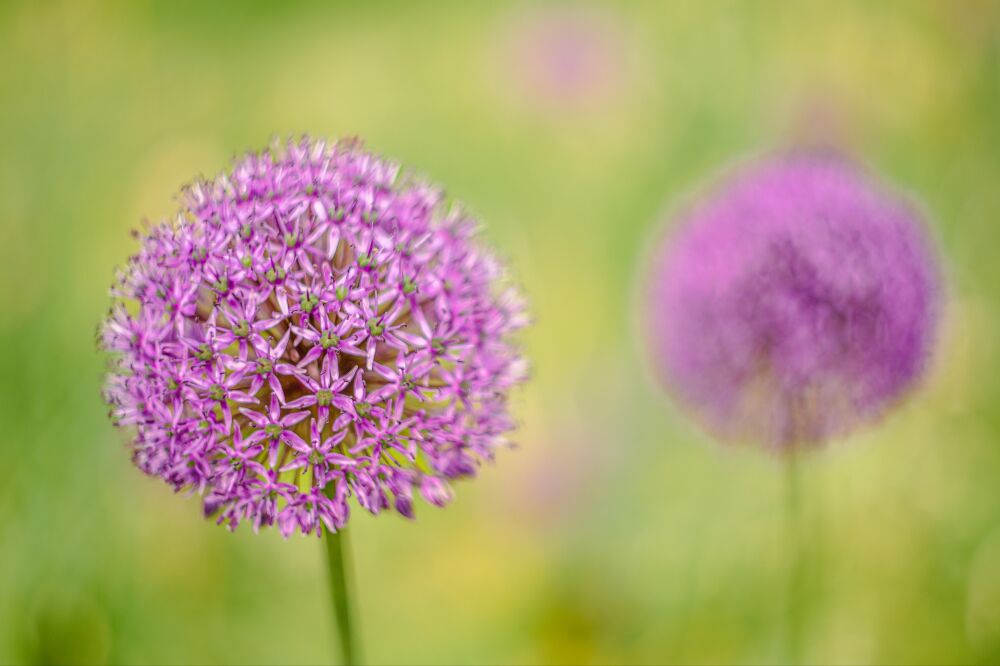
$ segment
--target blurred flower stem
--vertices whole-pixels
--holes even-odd
[[[358,663],[358,654],[352,630],[352,620],[350,598],[351,589],[348,583],[349,575],[347,557],[348,546],[345,528],[334,532],[326,531],[324,538],[328,571],[328,581],[333,613],[338,636],[342,665],[352,666]]]
[[[786,469],[785,490],[787,546],[789,557],[786,609],[786,641],[787,661],[792,664],[802,664],[803,601],[805,574],[804,540],[802,520],[802,468],[799,451],[794,445],[787,453],[785,463]]]

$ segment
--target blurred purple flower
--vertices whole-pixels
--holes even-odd
[[[509,336],[527,322],[519,294],[505,283],[502,267],[474,238],[475,222],[456,209],[444,212],[441,191],[411,177],[350,141],[332,145],[303,138],[239,160],[229,174],[188,187],[178,219],[151,228],[113,288],[115,303],[102,331],[102,346],[114,356],[105,394],[115,422],[134,429],[133,458],[142,471],[205,495],[205,511],[233,529],[245,519],[256,528],[277,523],[282,533],[335,531],[347,522],[349,496],[375,514],[394,503],[400,514],[412,517],[413,486],[432,504],[443,505],[451,495],[446,479],[473,474],[481,460],[490,460],[513,424],[507,409],[507,392],[525,378],[525,362]]]
[[[681,224],[655,256],[648,312],[648,328],[656,369],[670,389],[716,433],[728,439],[757,441],[780,449],[820,442],[879,416],[918,380],[931,349],[937,314],[938,280],[936,258],[916,211],[901,199],[883,190],[862,170],[844,159],[817,155],[790,155],[745,167],[709,197],[681,215]]]
[[[626,44],[612,13],[567,6],[532,10],[517,18],[504,44],[504,58],[516,84],[522,88],[525,99],[534,103],[547,103],[562,107],[573,107],[593,103],[611,97],[624,76],[625,62],[624,53]]]

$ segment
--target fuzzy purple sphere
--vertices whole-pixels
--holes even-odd
[[[365,152],[357,142],[328,143],[304,139],[244,157],[227,175],[187,187],[177,221],[153,227],[113,287],[114,304],[102,332],[103,347],[114,354],[106,394],[115,423],[131,428],[135,464],[177,488],[203,493],[205,513],[234,529],[244,519],[256,528],[277,523],[283,534],[335,531],[348,521],[350,496],[373,514],[390,507],[411,518],[415,489],[430,503],[443,506],[452,494],[447,480],[473,475],[481,461],[491,459],[513,425],[507,406],[509,390],[525,378],[525,363],[510,335],[526,323],[521,297],[506,282],[500,264],[474,239],[475,222],[456,208],[444,211],[441,191],[401,173],[399,166]]]
[[[865,172],[844,159],[798,155],[763,161],[738,172],[711,195],[682,214],[679,225],[656,256],[649,301],[648,331],[656,367],[666,385],[716,433],[726,439],[754,441],[780,449],[821,442],[879,416],[917,381],[926,363],[933,340],[937,313],[938,275],[935,256],[917,213],[906,202],[878,187]]]

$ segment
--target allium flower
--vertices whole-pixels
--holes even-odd
[[[503,60],[515,86],[532,105],[550,105],[563,114],[569,108],[594,105],[612,97],[623,84],[626,74],[626,41],[613,13],[587,10],[575,6],[532,9],[517,17],[502,44]]]
[[[764,161],[739,172],[713,194],[681,215],[680,226],[656,255],[650,292],[648,327],[656,367],[664,382],[716,432],[727,439],[752,440],[780,448],[820,442],[879,416],[918,380],[931,348],[937,311],[938,277],[935,257],[917,214],[906,202],[882,189],[861,170],[845,160],[830,157],[795,155]]]
[[[113,288],[114,304],[102,332],[103,347],[114,354],[106,394],[116,424],[132,427],[134,459],[139,468],[176,488],[203,493],[205,512],[233,529],[244,519],[257,527],[277,523],[282,533],[335,531],[347,522],[350,496],[374,514],[391,507],[412,517],[414,489],[437,506],[452,496],[447,480],[474,474],[480,461],[491,459],[513,424],[507,408],[507,392],[524,378],[525,364],[510,334],[526,323],[521,298],[505,281],[500,264],[474,239],[475,222],[458,210],[443,211],[441,191],[400,173],[398,165],[373,156],[351,141],[333,145],[305,139],[242,158],[227,175],[187,187],[177,220],[151,228]]]

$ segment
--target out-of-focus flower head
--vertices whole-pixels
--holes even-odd
[[[648,297],[647,330],[656,369],[667,386],[717,434],[726,439],[754,441],[783,450],[795,446],[818,443],[878,417],[918,380],[927,361],[934,336],[939,292],[937,260],[918,213],[907,202],[878,185],[864,170],[843,158],[816,154],[792,154],[758,162],[741,169],[707,197],[681,213],[678,227],[656,254]]]
[[[357,142],[328,143],[302,138],[240,159],[228,174],[187,187],[177,220],[155,226],[141,238],[141,249],[120,274],[112,291],[115,301],[102,331],[102,346],[114,355],[105,394],[116,424],[131,428],[135,464],[174,487],[203,493],[205,512],[232,528],[245,519],[255,527],[277,524],[283,534],[334,531],[347,523],[349,496],[374,514],[391,507],[412,518],[414,493],[440,507],[452,497],[448,480],[473,475],[482,460],[491,460],[513,425],[507,406],[508,391],[525,378],[525,362],[510,335],[527,322],[521,297],[506,281],[501,264],[475,239],[475,222],[457,208],[444,210],[441,191],[400,172],[398,165],[365,152]]]
[[[560,109],[583,107],[602,102],[613,96],[625,76],[625,41],[613,13],[571,6],[562,7],[554,6],[541,9],[530,9],[516,18],[503,43],[503,59],[515,85],[527,101]]]

